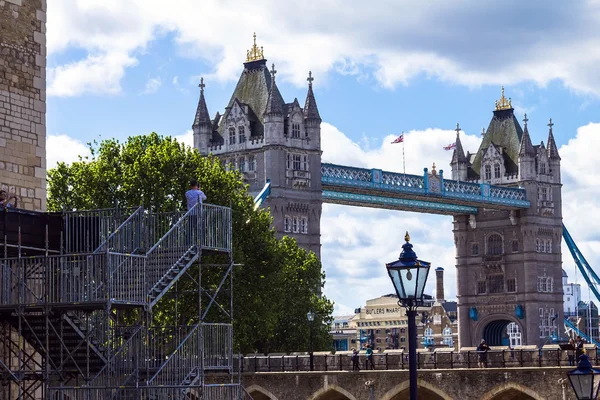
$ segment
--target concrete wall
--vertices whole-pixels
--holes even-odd
[[[46,0],[0,0],[0,188],[16,194],[19,199],[19,207],[38,210],[46,210],[46,125],[45,121],[46,105],[46,35]]]
[[[431,400],[506,400],[510,399],[531,400],[549,400],[576,399],[568,382],[562,382],[569,368],[525,368],[493,369],[481,370],[451,370],[419,371],[419,398]],[[256,400],[286,400],[290,399],[329,400],[349,400],[370,399],[371,390],[366,383],[372,383],[373,398],[380,400],[399,400],[408,399],[408,371],[372,371],[350,372],[333,372],[257,373],[243,375],[242,382],[248,393]]]

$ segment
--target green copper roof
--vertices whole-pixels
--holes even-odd
[[[259,132],[263,132],[264,117],[263,115],[266,108],[272,81],[270,72],[266,66],[266,60],[261,60],[244,63],[244,69],[228,104],[228,109],[232,106],[236,98],[240,102],[249,106],[257,120],[256,123],[258,126],[252,131]],[[226,120],[227,110],[226,112],[222,121]],[[223,129],[222,122],[219,131]]]
[[[482,156],[484,152],[492,142],[496,147],[503,147],[506,156],[511,160],[510,164],[514,166],[518,165],[518,161],[521,139],[523,131],[514,115],[512,108],[507,109],[495,110],[492,118],[472,164],[472,170],[478,174],[480,174]]]

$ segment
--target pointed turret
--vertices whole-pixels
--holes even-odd
[[[559,160],[561,159],[558,153],[558,151],[553,134],[553,126],[552,119],[551,117],[548,124],[549,128],[549,132],[547,144],[547,148],[548,158],[551,160]]]
[[[456,143],[452,159],[452,163],[466,163],[467,161],[462,144],[460,140],[460,138],[459,134],[460,130],[459,123],[457,123],[456,129],[455,129],[457,133],[456,138]]]
[[[308,91],[304,108],[304,115],[305,119],[310,120],[317,120],[321,123],[321,120],[316,102],[313,91],[312,87],[312,83],[314,79],[310,70],[309,73],[309,77],[306,79],[309,83],[308,87]]]
[[[284,102],[282,97],[278,89],[276,84],[275,77],[276,71],[272,63],[271,77],[272,75],[272,81],[264,113],[265,116],[270,115],[283,115]]]
[[[468,164],[460,138],[459,132],[461,130],[457,122],[456,129],[457,135],[451,163],[452,174],[452,178],[456,180],[466,180],[467,176]]]
[[[527,114],[524,114],[524,120],[523,118],[524,126],[524,131],[521,140],[519,154],[520,157],[526,156],[530,156],[534,157],[535,153],[528,130],[527,123],[528,121]]]
[[[206,86],[203,81],[203,77],[202,77],[199,85],[200,89],[200,97],[198,102],[197,109],[193,125],[192,128],[198,127],[203,124],[210,124],[211,122],[210,116],[207,107],[204,95],[204,87]]]
[[[193,133],[194,147],[203,155],[208,154],[208,148],[212,135],[212,131],[213,129],[212,124],[207,107],[204,95],[204,89],[205,85],[202,76],[199,84],[200,90],[200,96],[193,125],[192,124]]]

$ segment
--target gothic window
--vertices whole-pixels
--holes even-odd
[[[303,155],[302,161],[302,165],[301,166],[303,171],[308,171],[309,169],[308,155]]]
[[[540,252],[540,240],[538,239],[536,239],[536,252]]]
[[[478,284],[477,289],[477,293],[480,294],[485,294],[486,292],[486,281],[479,281]]]
[[[292,229],[293,233],[298,233],[299,229],[299,218],[295,216],[294,215],[292,222]]]
[[[500,164],[497,164],[497,162],[494,166],[494,176],[496,179],[501,177],[500,170]]]
[[[504,291],[504,276],[501,274],[495,274],[493,275],[488,275],[487,278],[487,285],[488,293],[503,293]]]
[[[555,336],[557,331],[557,327],[556,323],[557,315],[552,307],[549,309],[545,308],[539,308],[539,318],[540,338],[545,338]]]
[[[300,220],[300,233],[305,234],[309,233],[308,232],[308,224],[307,217],[301,217]]]
[[[548,191],[546,187],[541,187],[543,188],[539,188],[539,199],[542,201],[547,201],[548,199]]]
[[[229,130],[229,144],[235,144],[236,142],[236,136],[235,129],[234,127],[230,127]]]
[[[510,293],[516,292],[516,278],[506,279],[506,291]]]
[[[254,155],[250,155],[249,157],[248,164],[248,170],[251,171],[255,171],[256,169],[256,160]]]
[[[542,162],[540,165],[540,173],[542,174],[546,174],[546,164]]]
[[[485,165],[485,180],[491,180],[491,166],[489,165]]]
[[[447,326],[443,329],[442,334],[443,338],[442,343],[447,346],[452,347],[453,347],[453,343],[452,328],[451,328]]]
[[[241,172],[245,172],[246,170],[246,161],[245,157],[240,157],[238,160],[238,170]]]
[[[549,293],[553,292],[553,279],[552,277],[544,276],[539,276],[537,280],[537,291],[541,293]]]
[[[292,138],[300,138],[300,124],[298,123],[292,123]]]
[[[246,140],[245,131],[245,127],[243,126],[239,126],[238,129],[239,139],[239,143],[244,143]]]
[[[302,156],[299,154],[294,154],[293,157],[293,170],[301,170],[301,160]]]
[[[404,334],[405,332],[406,334],[406,329],[404,328],[400,328],[400,333]]]
[[[507,332],[509,339],[509,345],[512,349],[513,347],[522,345],[522,338],[521,333],[519,327],[516,323],[512,322],[511,323],[507,325]]]
[[[405,342],[406,340],[406,338],[405,337],[401,337],[400,340],[401,342]]]
[[[488,237],[487,244],[487,255],[499,255],[503,253],[502,244],[502,239],[500,235],[496,234],[493,234]]]
[[[518,252],[519,250],[519,241],[517,240],[512,240],[512,252]]]
[[[291,217],[287,215],[284,218],[284,231],[287,232],[291,232],[292,227],[291,226]]]
[[[551,253],[552,251],[552,244],[551,240],[546,240],[545,247],[545,252],[547,253]]]
[[[472,243],[472,254],[473,256],[477,256],[479,254],[478,243]]]

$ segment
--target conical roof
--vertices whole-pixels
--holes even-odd
[[[549,129],[549,133],[547,145],[547,151],[549,159],[554,160],[559,160],[561,159],[558,152],[557,146],[554,139],[552,127],[553,127],[552,119],[550,117],[549,125],[548,123]]]
[[[274,64],[271,72],[272,76],[272,83],[270,88],[266,106],[264,112],[265,115],[271,114],[275,114],[279,115],[283,114],[284,105],[284,101],[279,91],[275,81],[275,73]]]
[[[535,156],[535,151],[532,144],[528,130],[527,123],[527,116],[525,113],[524,120],[524,131],[521,140],[519,152],[519,156]]]
[[[321,121],[320,115],[318,109],[314,95],[312,87],[312,82],[314,79],[312,76],[312,72],[309,71],[309,76],[307,79],[309,83],[308,91],[304,108],[304,115],[306,119],[315,119]]]
[[[460,136],[459,134],[460,130],[458,122],[456,130],[457,134],[456,141],[456,145],[453,154],[452,159],[452,163],[466,163],[467,161],[462,144],[460,140]]]
[[[193,127],[201,126],[199,125],[203,124],[210,124],[211,122],[210,116],[207,107],[204,95],[204,89],[205,85],[202,77],[199,85],[200,89],[200,97],[198,102],[197,109],[193,125]]]

